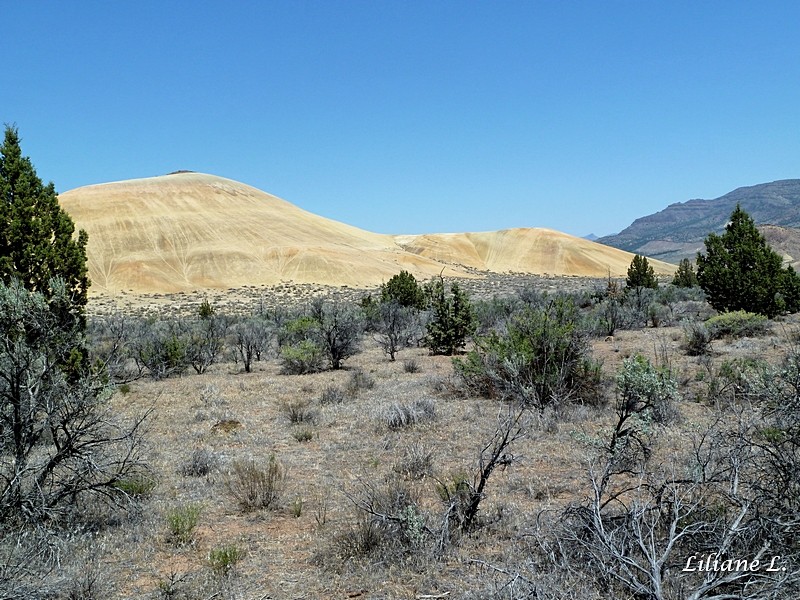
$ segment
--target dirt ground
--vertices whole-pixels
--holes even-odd
[[[711,358],[689,357],[683,349],[684,331],[678,326],[619,331],[611,338],[592,339],[593,357],[601,361],[605,383],[598,401],[540,415],[530,423],[527,434],[513,445],[514,463],[492,475],[481,510],[485,525],[437,558],[425,555],[386,562],[376,559],[336,560],[337,540],[360,522],[353,500],[368,488],[399,479],[412,490],[429,520],[442,512],[436,484],[458,473],[472,472],[506,408],[499,402],[453,393],[453,363],[449,357],[430,356],[424,348],[401,350],[395,363],[388,360],[374,340],[365,336],[362,352],[346,361],[346,369],[307,375],[282,375],[276,358],[256,363],[252,374],[233,363],[214,364],[204,375],[189,374],[160,381],[140,379],[113,395],[113,407],[129,417],[153,409],[148,422],[148,457],[156,484],[139,511],[97,535],[91,554],[109,584],[109,598],[152,598],[225,597],[247,599],[400,598],[466,598],[504,576],[491,566],[518,560],[522,542],[542,511],[557,511],[589,494],[587,472],[593,451],[585,441],[602,434],[613,421],[614,378],[624,359],[639,353],[677,373],[680,391],[679,421],[665,432],[660,452],[666,457],[683,442],[683,434],[708,418],[710,409],[705,400],[709,377],[725,359],[756,357],[778,361],[798,324],[794,318],[774,325],[771,333],[759,337],[715,342]],[[226,483],[236,460],[266,465],[274,455],[285,470],[285,487],[273,508],[246,513],[240,508]],[[113,309],[192,311],[207,294],[172,297],[93,299],[89,312],[99,314]],[[322,289],[294,287],[275,290],[244,289],[211,298],[222,312],[262,299],[300,301]],[[169,540],[167,516],[171,510],[192,505],[200,508],[199,524],[191,542],[179,546]],[[426,402],[434,407],[435,416],[408,427],[391,430],[386,421],[394,405]],[[232,544],[245,553],[224,581],[214,581],[209,564],[209,552]],[[330,385],[345,389],[357,369],[375,381],[372,389],[362,389],[339,404],[322,404],[323,393]],[[213,458],[213,469],[205,476],[186,476],[178,472],[200,448]],[[532,281],[526,280],[474,282],[470,292],[479,298],[502,288],[509,294]],[[430,453],[430,471],[418,480],[402,475],[409,455]],[[543,279],[533,282],[541,289],[592,288],[605,282]],[[291,423],[286,405],[305,402],[310,416],[302,423]],[[339,290],[344,297],[360,297],[362,290]],[[311,431],[309,441],[298,441],[300,430]],[[406,372],[407,361],[416,361],[418,372]]]

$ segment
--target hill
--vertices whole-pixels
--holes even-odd
[[[498,231],[474,233],[430,234],[411,236],[395,236],[396,241],[406,250],[441,263],[463,266],[482,271],[570,275],[605,277],[609,270],[615,275],[625,275],[633,255],[586,240],[545,228],[517,228]],[[654,268],[660,273],[673,273],[674,266],[656,261]]]
[[[711,232],[721,233],[737,203],[752,216],[757,224],[775,226],[784,231],[780,234],[774,229],[770,232],[776,250],[795,261],[800,257],[792,248],[799,244],[794,240],[785,247],[781,246],[781,240],[787,241],[799,235],[791,229],[800,227],[800,179],[790,179],[740,188],[713,200],[696,199],[681,203],[676,203],[657,213],[640,218],[618,234],[599,238],[597,242],[621,249],[676,263],[682,258],[694,258],[697,252],[704,249],[704,238]]]
[[[200,289],[220,289],[287,282],[362,287],[377,285],[404,269],[423,279],[436,275],[475,277],[478,270],[593,276],[624,275],[632,255],[550,230],[523,229],[471,234],[436,234],[417,236],[393,236],[373,233],[310,213],[286,201],[236,181],[201,173],[179,172],[170,175],[87,186],[60,194],[61,205],[89,235],[88,258],[93,293],[168,293]],[[672,272],[673,266],[656,264],[657,271]]]

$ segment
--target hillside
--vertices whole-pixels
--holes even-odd
[[[682,258],[691,258],[704,249],[703,241],[710,232],[721,233],[737,203],[752,216],[757,224],[777,226],[783,228],[800,228],[800,179],[791,179],[740,188],[713,200],[696,199],[681,203],[676,203],[657,213],[640,218],[618,234],[597,239],[598,243],[676,263]],[[776,241],[775,249],[786,256],[792,256],[795,260],[800,257],[788,247],[783,248],[778,240],[791,238],[794,234],[790,231],[773,237]]]
[[[59,197],[63,207],[89,236],[88,257],[93,294],[128,292],[139,293],[168,293],[201,289],[221,289],[286,282],[361,287],[377,285],[404,269],[423,279],[438,275],[468,277],[480,276],[474,271],[487,271],[591,276],[624,275],[632,255],[550,230],[522,229],[483,233],[394,236],[373,233],[307,212],[291,203],[244,184],[216,176],[184,171],[164,176],[88,186],[66,192]],[[667,273],[675,269],[670,265],[655,264],[657,270]]]
[[[396,241],[406,250],[442,263],[464,266],[483,271],[566,275],[607,276],[609,268],[613,274],[621,275],[626,273],[632,259],[632,255],[584,239],[571,236],[554,230],[539,228],[519,228],[490,232],[446,234],[430,234],[411,236],[395,236]],[[674,271],[674,265],[654,261],[653,266],[658,273],[666,274]]]

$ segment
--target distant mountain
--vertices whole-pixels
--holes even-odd
[[[582,237],[585,239],[591,241],[596,241],[598,238],[598,236],[593,233],[591,233]]]
[[[740,188],[713,200],[692,199],[686,202],[672,204],[660,212],[640,218],[618,234],[596,239],[598,243],[674,263],[683,258],[695,258],[697,251],[704,251],[704,240],[710,232],[721,233],[737,203],[752,216],[756,224],[775,226],[768,232],[761,228],[774,248],[793,263],[800,259],[800,245],[794,240],[800,237],[800,231],[793,230],[800,227],[800,179],[790,179]]]

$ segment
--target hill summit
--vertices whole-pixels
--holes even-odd
[[[359,287],[378,285],[404,269],[423,279],[438,275],[468,277],[481,276],[477,271],[487,271],[589,276],[624,275],[633,255],[552,230],[531,228],[478,233],[395,236],[373,233],[310,213],[284,200],[244,184],[213,175],[182,171],[168,175],[81,187],[59,195],[62,206],[89,235],[88,260],[93,293],[166,293],[213,288],[220,289],[287,282]],[[674,266],[655,262],[656,271],[671,273]]]

